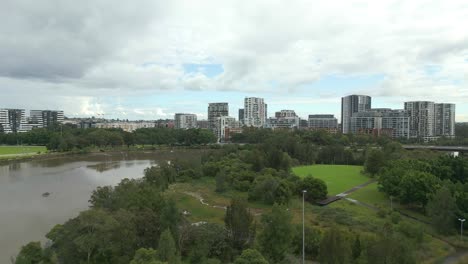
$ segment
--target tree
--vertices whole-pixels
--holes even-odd
[[[453,228],[454,223],[454,219],[456,219],[456,215],[457,208],[456,201],[448,187],[442,186],[431,198],[428,203],[427,208],[427,213],[430,218],[433,225],[437,231],[443,234],[448,234]]]
[[[166,229],[161,235],[159,242],[158,251],[158,256],[161,261],[166,261],[170,263],[172,263],[176,262],[177,258],[177,254],[175,242],[170,230]]]
[[[263,232],[259,236],[259,244],[261,251],[270,261],[275,263],[283,260],[288,249],[290,248],[293,236],[293,231],[291,225],[292,216],[285,208],[275,204],[272,209],[271,213],[262,215]]]
[[[16,259],[15,264],[36,264],[40,263],[43,259],[43,251],[40,242],[31,242],[26,245],[22,247]]]
[[[225,170],[220,170],[216,175],[216,192],[220,192],[221,193],[225,191],[226,189],[227,180],[227,176]]]
[[[261,253],[256,250],[252,249],[247,249],[242,252],[241,256],[240,256],[235,260],[234,264],[268,264],[268,261],[263,257]]]
[[[345,264],[350,263],[352,252],[348,234],[345,230],[341,230],[337,227],[333,227],[326,231],[322,240],[320,247],[319,257],[320,263],[327,264]]]
[[[393,233],[385,234],[378,240],[367,247],[367,259],[368,263],[374,263],[397,264],[414,264],[416,263],[413,252],[414,252],[412,247],[410,243],[405,238]]]
[[[174,200],[170,199],[165,202],[165,203],[161,211],[160,222],[160,226],[161,230],[169,229],[171,232],[172,236],[174,240],[178,240],[179,235],[178,228],[180,220],[180,216],[179,211]]]
[[[367,155],[366,160],[364,166],[365,171],[371,175],[371,176],[375,176],[385,164],[385,160],[384,153],[380,150],[375,149],[371,149]]]
[[[252,245],[255,237],[255,226],[253,220],[253,216],[247,208],[247,203],[245,200],[238,198],[234,198],[231,203],[226,210],[225,220],[224,218],[228,238],[232,245],[233,249],[241,250]]]
[[[298,187],[297,193],[302,195],[302,190],[306,190],[307,192],[305,196],[305,199],[310,202],[315,202],[321,200],[326,199],[327,195],[327,187],[324,181],[320,179],[314,178],[313,177],[309,175],[309,176],[305,177],[299,182]]]
[[[130,263],[131,264],[163,264],[163,262],[160,262],[157,257],[157,251],[153,249],[149,248],[150,249],[143,248],[141,248],[137,250],[133,259]]]
[[[427,203],[429,198],[437,189],[439,184],[439,180],[435,176],[431,174],[426,172],[416,171],[407,171],[403,176],[400,183],[400,201],[404,204],[408,204],[410,203],[422,205],[424,207]]]
[[[322,239],[322,231],[318,228],[310,226],[305,226],[305,248],[306,258],[311,259],[315,259],[318,257],[321,239]],[[294,229],[294,237],[292,242],[293,250],[296,255],[302,255],[302,244],[303,240],[302,233],[302,225],[296,225]]]

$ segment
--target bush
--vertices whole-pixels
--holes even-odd
[[[398,224],[400,222],[401,218],[401,216],[399,212],[394,211],[394,212],[391,213],[391,220],[393,224]]]
[[[389,213],[387,209],[382,208],[379,208],[378,212],[377,210],[377,216],[381,218],[385,218]]]
[[[423,228],[419,225],[415,225],[404,221],[399,224],[398,230],[407,237],[411,239],[413,239],[417,242],[422,242],[424,236],[424,232]]]

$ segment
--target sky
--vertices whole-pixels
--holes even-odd
[[[206,119],[208,102],[229,102],[230,115],[236,117],[245,97],[263,97],[268,105],[269,116],[282,109],[291,109],[304,118],[311,114],[335,114],[339,119],[341,97],[351,94],[363,94],[372,96],[372,107],[403,108],[403,101],[426,100],[456,104],[456,122],[468,121],[468,0],[357,1],[258,0],[173,0],[169,1],[147,0],[120,1],[110,0],[49,0],[41,1],[19,0],[2,0],[0,31],[0,108],[49,109],[62,109],[68,117],[100,117],[138,120],[171,119],[176,112],[197,113],[199,119]]]

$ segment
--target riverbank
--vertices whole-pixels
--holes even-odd
[[[170,146],[166,145],[156,146],[144,146],[140,145],[127,147],[125,146],[119,147],[97,148],[88,148],[80,150],[76,150],[64,152],[50,152],[30,153],[26,154],[6,155],[0,155],[0,165],[8,164],[14,162],[19,162],[37,160],[43,160],[52,159],[70,156],[75,155],[81,155],[101,153],[106,153],[110,154],[119,153],[144,152],[180,150],[193,149],[217,149],[219,146],[216,144],[210,144],[212,145],[180,146]],[[12,147],[22,148],[24,146],[7,146]]]

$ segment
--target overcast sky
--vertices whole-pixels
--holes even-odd
[[[255,0],[171,1],[139,0],[128,1],[100,0],[79,1],[69,0],[1,0],[0,16],[0,108],[51,109],[63,109],[66,116],[103,116],[108,118],[141,119],[172,118],[175,112],[187,112],[199,114],[199,119],[206,118],[206,109],[209,102],[225,101],[230,103],[230,115],[236,116],[245,96],[265,97],[270,116],[280,109],[293,109],[302,117],[316,113],[331,113],[340,116],[340,97],[350,94],[365,94],[373,97],[373,107],[403,108],[403,102],[410,100],[429,100],[457,104],[457,121],[468,121],[468,0],[416,1],[391,1],[377,0],[367,1]]]

